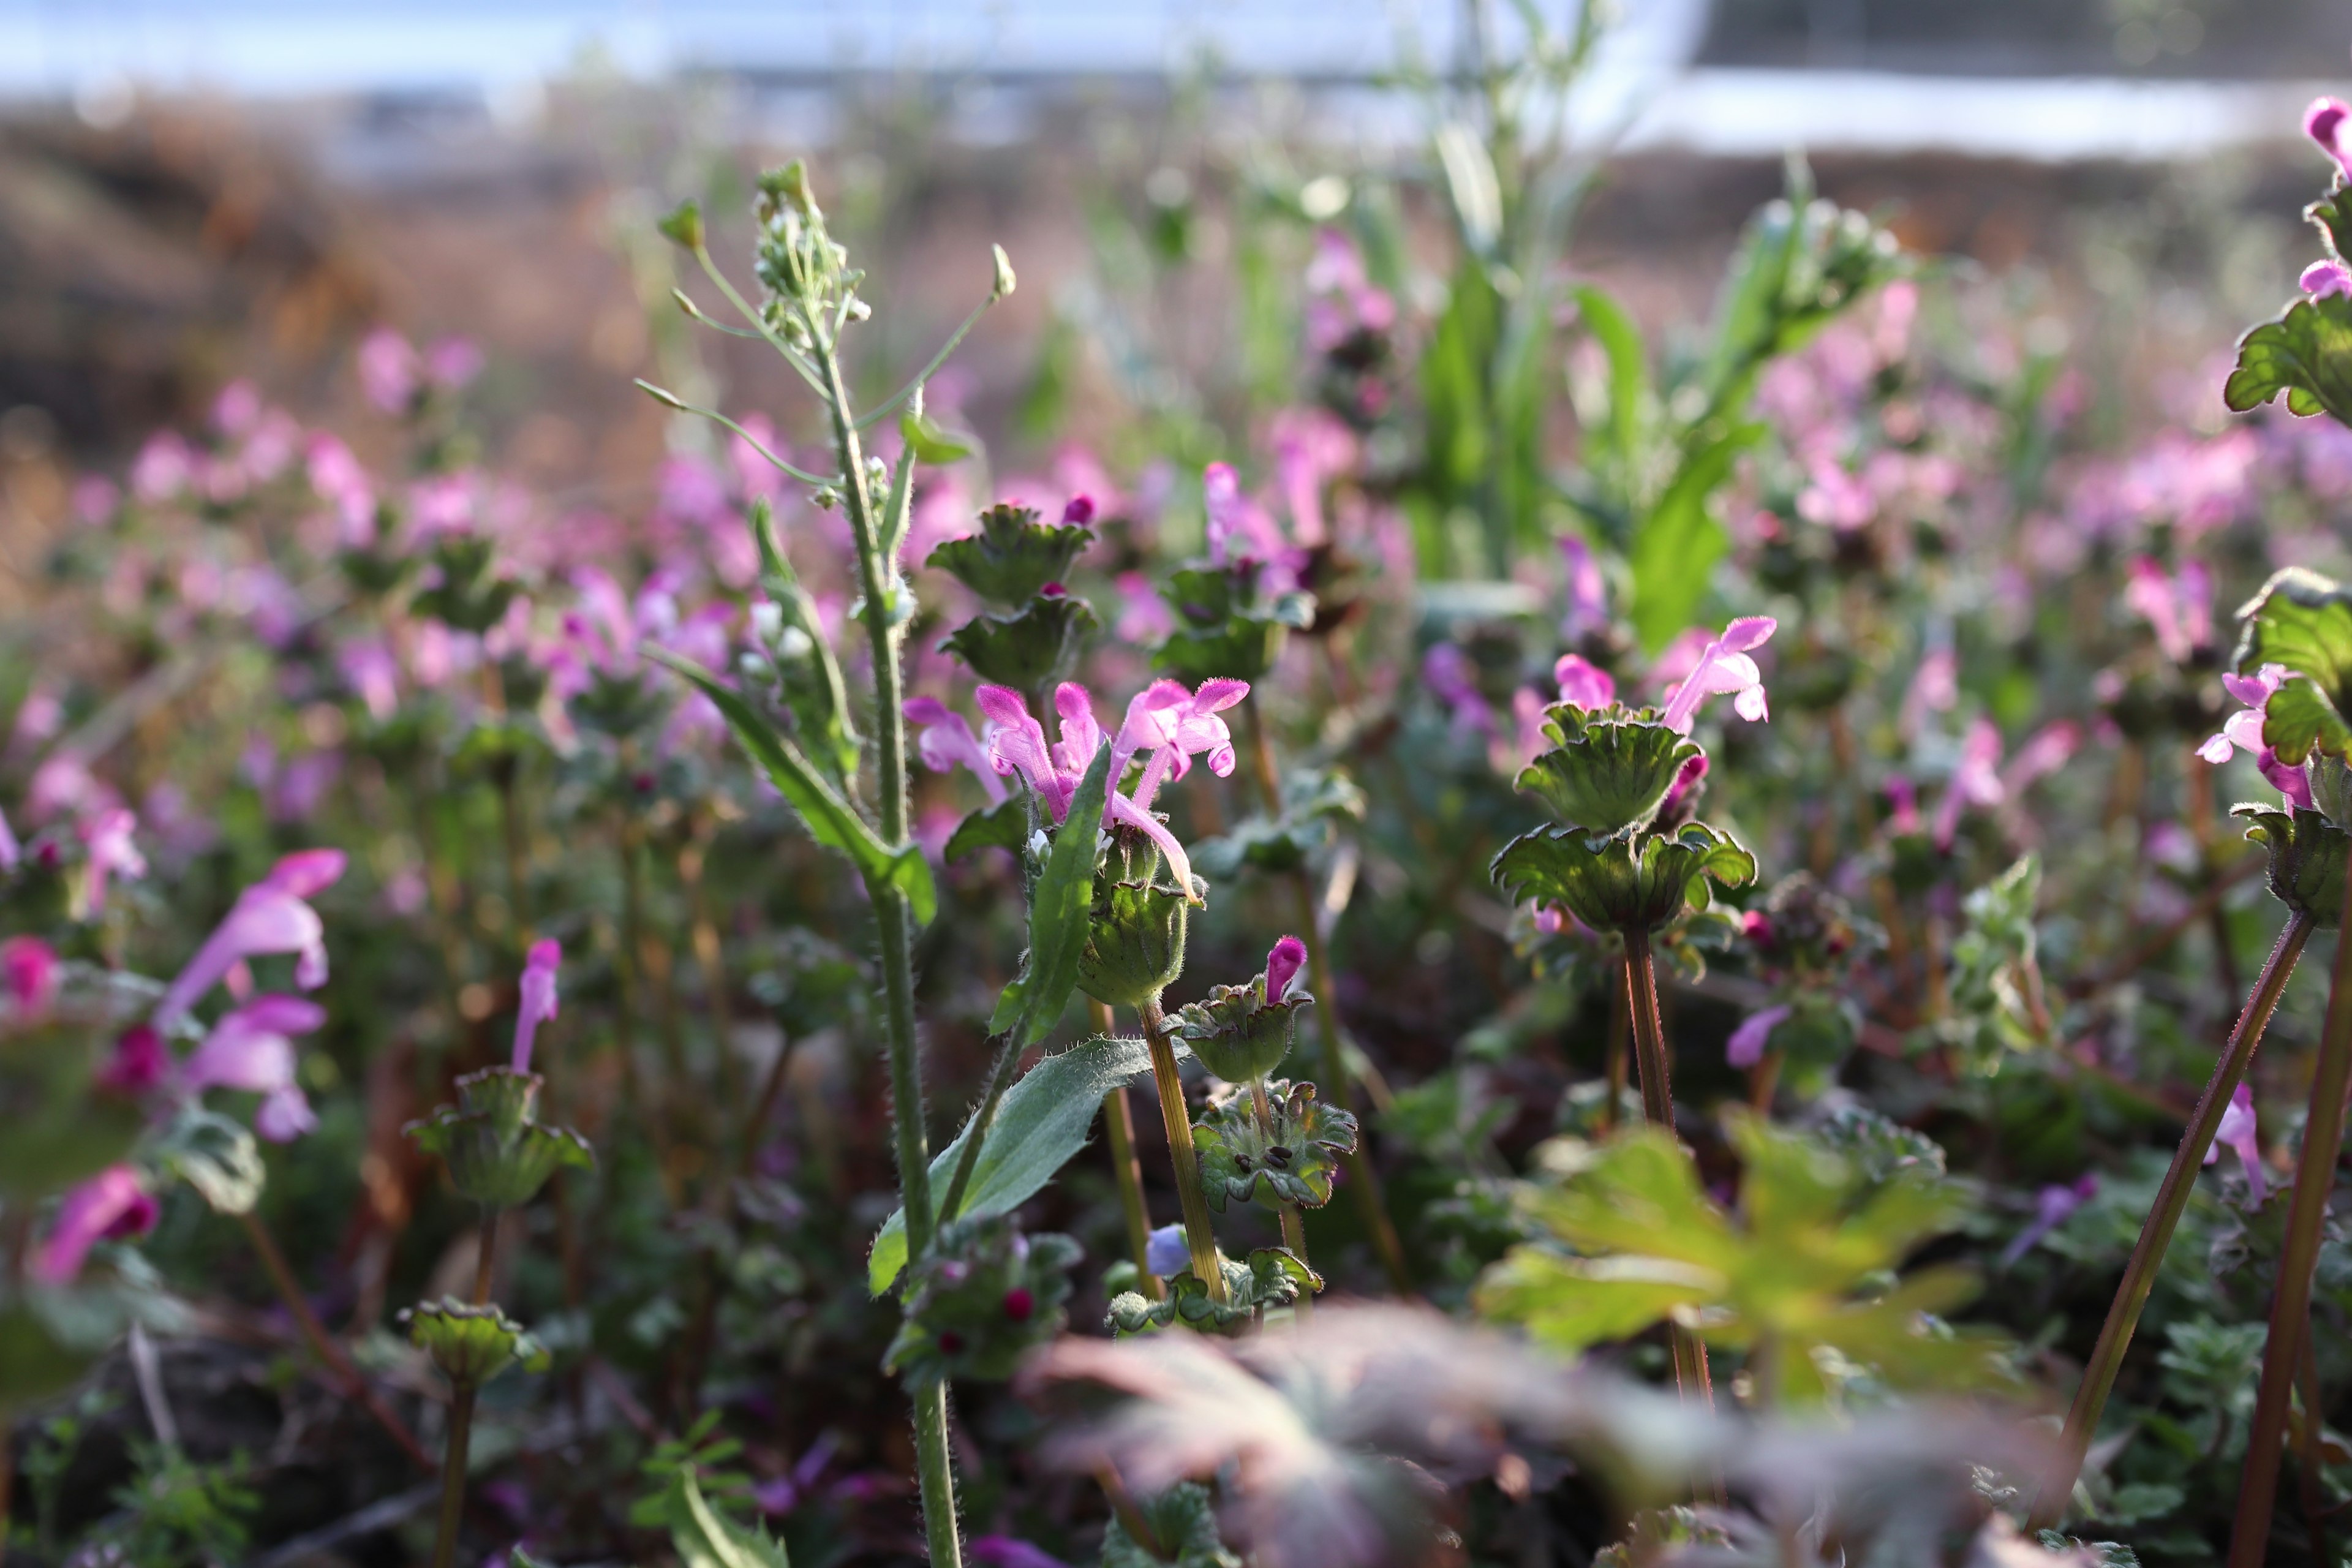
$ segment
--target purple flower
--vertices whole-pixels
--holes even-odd
[[[971,770],[981,782],[992,805],[1003,803],[1008,792],[990,760],[988,739],[993,736],[992,726],[977,738],[965,719],[935,698],[919,697],[907,700],[903,705],[904,718],[916,727],[916,751],[926,766],[936,772],[950,772],[959,764]]]
[[[340,849],[314,849],[295,852],[281,858],[266,878],[244,889],[235,906],[167,989],[153,1016],[159,1026],[177,1021],[236,964],[252,956],[280,952],[297,954],[296,984],[309,990],[325,982],[329,971],[321,921],[305,900],[335,881],[344,869],[345,857]]]
[[[107,1169],[70,1190],[65,1196],[50,1233],[34,1251],[29,1271],[35,1279],[50,1286],[69,1285],[79,1275],[90,1248],[99,1241],[144,1234],[152,1228],[159,1215],[155,1200],[145,1192],[136,1170],[120,1163]]]
[[[264,1099],[256,1117],[256,1131],[271,1142],[286,1143],[315,1128],[317,1119],[297,1082],[293,1036],[316,1030],[327,1016],[322,1007],[300,998],[275,994],[259,995],[226,1014],[180,1068],[181,1089],[194,1096],[215,1087],[261,1094]]]
[[[1569,642],[1580,642],[1590,634],[1605,630],[1608,624],[1607,591],[1602,571],[1590,546],[1580,537],[1564,534],[1559,543],[1565,567],[1568,611],[1560,625],[1561,637]]]
[[[1938,809],[1933,837],[1938,849],[1948,851],[1956,837],[1964,805],[1994,806],[2012,799],[2036,779],[2062,765],[2078,745],[2079,730],[2064,720],[2043,727],[2021,746],[2005,770],[2000,766],[2003,750],[1999,728],[1990,719],[1980,718],[1973,722],[1963,741],[1960,758]]]
[[[1229,729],[1219,714],[1248,695],[1248,682],[1213,678],[1193,690],[1172,679],[1159,680],[1131,700],[1119,730],[1111,741],[1110,776],[1113,785],[1105,806],[1104,822],[1124,824],[1150,837],[1165,856],[1179,886],[1191,889],[1190,859],[1177,839],[1150,809],[1160,783],[1185,775],[1194,755],[1206,754],[1213,774],[1229,777],[1237,761]],[[1066,819],[1074,795],[1103,739],[1089,691],[1076,682],[1063,682],[1054,694],[1062,738],[1049,747],[1041,726],[1018,691],[983,683],[974,700],[994,724],[987,757],[997,775],[1022,777],[1057,824]],[[1118,788],[1132,758],[1147,750],[1151,755],[1129,795]]]
[[[1286,934],[1276,942],[1269,952],[1265,972],[1268,1002],[1279,1002],[1286,999],[1294,982],[1307,960],[1307,948],[1298,937]]]
[[[1182,1272],[1190,1265],[1190,1253],[1185,1231],[1182,1224],[1171,1224],[1152,1229],[1148,1237],[1145,1264],[1147,1270],[1155,1275],[1170,1278]]]
[[[1474,733],[1491,735],[1495,729],[1495,715],[1475,682],[1475,666],[1466,653],[1454,643],[1443,642],[1433,645],[1423,658],[1423,680],[1433,695],[1451,710],[1452,729],[1457,736]]]
[[[133,879],[144,877],[148,866],[131,837],[138,821],[135,813],[120,806],[100,810],[79,823],[77,831],[84,843],[88,856],[86,876],[77,913],[81,920],[95,920],[103,911],[109,879],[116,875]]]
[[[2347,177],[2352,177],[2352,147],[2347,147],[2345,133],[2347,116],[2352,116],[2352,110],[2340,99],[2324,96],[2314,100],[2306,110],[2304,120],[2304,131],[2337,165]]]
[[[21,862],[21,847],[4,813],[0,813],[0,871],[14,871]]]
[[[46,1014],[54,1001],[58,983],[58,960],[52,947],[37,937],[17,935],[0,942],[0,978],[18,1016],[30,1017]]]
[[[2240,1158],[2252,1204],[2261,1205],[2266,1196],[2267,1184],[2251,1087],[2239,1083],[2220,1121],[2213,1144],[2208,1147],[2203,1163],[2210,1166],[2217,1161],[2221,1146],[2229,1146]]]
[[[2211,618],[2212,579],[2209,569],[2200,561],[2185,561],[2172,575],[2149,556],[2139,556],[2130,563],[2131,577],[2125,595],[2126,605],[2148,621],[2164,655],[2175,664],[2187,664],[2199,649],[2210,646],[2214,638]]]
[[[382,637],[365,637],[343,644],[337,651],[337,665],[345,681],[377,722],[389,721],[398,707],[398,661]]]
[[[1671,826],[1681,823],[1688,814],[1692,796],[1708,774],[1710,765],[1709,759],[1704,753],[1688,759],[1681,765],[1661,803],[1656,818],[1661,825]]]
[[[358,374],[366,397],[383,412],[398,416],[408,411],[421,380],[421,368],[415,350],[406,338],[390,328],[378,328],[362,340],[358,352]]]
[[[2226,763],[2239,750],[2254,755],[2259,771],[2299,809],[2315,809],[2305,769],[2283,763],[2263,739],[2266,702],[2285,680],[2288,673],[2283,664],[2264,664],[2253,677],[2225,673],[2222,678],[2226,691],[2246,707],[2225,721],[2221,731],[2208,738],[2199,748],[2199,756],[2211,764]]]
[[[1760,672],[1749,654],[1769,640],[1778,627],[1772,617],[1752,616],[1732,620],[1721,635],[1704,645],[1692,669],[1670,691],[1661,721],[1681,733],[1689,733],[1699,708],[1708,695],[1733,693],[1735,711],[1749,721],[1769,721],[1769,707]]]
[[[1727,1061],[1732,1068],[1754,1068],[1761,1059],[1769,1039],[1775,1028],[1789,1017],[1793,1010],[1791,1005],[1780,1004],[1752,1014],[1733,1031],[1727,1043]]]
[[[425,374],[434,384],[447,390],[457,390],[468,384],[480,373],[485,362],[481,351],[471,340],[459,336],[447,336],[435,342],[425,353],[424,358]]]
[[[1930,712],[1948,711],[1958,700],[1957,654],[1949,646],[1929,650],[1923,658],[1907,690],[1901,708],[1898,728],[1906,736],[1916,735]]]
[[[1165,640],[1174,628],[1174,615],[1145,574],[1137,570],[1119,574],[1114,583],[1120,598],[1120,609],[1113,631],[1118,640],[1136,647],[1150,647]]]
[[[2086,1173],[2072,1184],[2045,1185],[2037,1195],[2036,1216],[2008,1246],[2000,1257],[2000,1266],[2004,1268],[2011,1266],[2028,1251],[2063,1223],[2099,1190],[2099,1179],[2095,1173]]]
[[[2320,260],[2313,263],[2303,271],[2298,279],[2301,290],[2315,300],[2332,295],[2352,295],[2352,271],[2336,260]]]
[[[163,1080],[172,1066],[171,1058],[158,1031],[147,1024],[136,1024],[117,1037],[112,1057],[93,1080],[101,1090],[126,1097],[139,1097]]]
[[[1247,561],[1263,564],[1287,563],[1291,553],[1276,523],[1258,504],[1242,493],[1235,470],[1228,463],[1209,463],[1202,474],[1208,552],[1213,562],[1222,567]]]
[[[558,1016],[558,973],[562,961],[562,947],[555,939],[543,939],[531,945],[519,985],[520,998],[510,1065],[519,1073],[528,1073],[537,1026]]]
[[[991,1535],[971,1539],[965,1549],[970,1560],[989,1568],[1067,1568],[1060,1561],[1030,1542],[1009,1536]]]
[[[1586,709],[1606,708],[1616,701],[1616,685],[1612,677],[1580,656],[1572,653],[1564,656],[1555,664],[1553,673],[1559,688],[1560,700]]]

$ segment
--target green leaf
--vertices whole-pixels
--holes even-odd
[[[1242,1559],[1224,1546],[1218,1532],[1215,1510],[1207,1489],[1199,1482],[1182,1481],[1158,1497],[1139,1500],[1139,1511],[1162,1557],[1134,1540],[1116,1516],[1106,1527],[1101,1551],[1101,1568],[1242,1568]]]
[[[1074,595],[1033,596],[1017,615],[1007,616],[983,612],[940,642],[937,650],[961,658],[982,679],[1031,694],[1067,676],[1100,623],[1087,602]]]
[[[2273,663],[2305,679],[2289,682],[2272,696],[2266,707],[2264,741],[2291,764],[2304,761],[2315,749],[2325,754],[2344,755],[2352,737],[2344,714],[2352,707],[2352,598],[2333,580],[2299,567],[2278,571],[2238,614],[2244,626],[2235,657],[2240,672],[2252,674]]]
[[[1208,1111],[1192,1130],[1210,1206],[1223,1213],[1229,1202],[1256,1202],[1272,1210],[1284,1203],[1318,1208],[1329,1201],[1341,1157],[1358,1147],[1359,1129],[1354,1115],[1318,1100],[1313,1083],[1269,1082],[1271,1131],[1260,1129],[1249,1091],[1238,1092]]]
[[[2316,811],[2300,808],[2292,811],[2257,804],[2242,804],[2233,807],[2231,816],[2250,821],[2246,839],[2263,846],[2268,853],[2267,882],[2273,895],[2293,910],[2310,916],[2321,929],[2335,930],[2341,924],[2347,851],[2352,849],[2352,837]]]
[[[2306,206],[2303,215],[2321,231],[2333,256],[2340,261],[2352,253],[2352,185],[2339,181],[2326,197]]]
[[[1663,723],[1636,719],[1603,721],[1570,703],[1549,709],[1545,731],[1555,744],[1517,774],[1514,787],[1540,797],[1560,823],[1596,836],[1625,837],[1649,826],[1685,763],[1701,753],[1698,744]]]
[[[1037,510],[1002,502],[981,512],[977,532],[943,542],[933,549],[925,565],[950,573],[986,602],[1005,609],[1023,605],[1050,584],[1066,581],[1076,561],[1096,536],[1089,528],[1074,524],[1043,525]]]
[[[1610,368],[1610,404],[1607,425],[1600,434],[1620,469],[1620,482],[1630,489],[1640,468],[1645,413],[1652,396],[1645,347],[1637,324],[1610,294],[1588,284],[1570,290],[1583,323],[1602,350]]]
[[[1476,1297],[1479,1311],[1492,1318],[1525,1323],[1536,1338],[1558,1349],[1575,1353],[1601,1342],[1631,1338],[1671,1316],[1677,1308],[1705,1303],[1721,1291],[1720,1275],[1659,1258],[1573,1258],[1519,1247],[1483,1278]]]
[[[900,431],[908,447],[922,464],[942,466],[955,463],[971,457],[975,448],[969,439],[951,434],[928,416],[909,411],[900,416]]]
[[[1112,751],[1108,739],[1103,740],[1072,801],[1066,821],[1056,834],[1045,868],[1030,893],[1029,946],[1020,973],[1003,993],[991,1022],[991,1034],[1013,1036],[1010,1049],[1024,1050],[1037,1043],[1058,1019],[1077,979],[1079,958],[1087,940],[1098,847],[1098,829],[1109,784]]]
[[[907,897],[919,924],[928,924],[936,912],[937,896],[929,868],[919,845],[886,846],[860,816],[828,785],[793,742],[744,699],[690,659],[649,644],[645,652],[692,683],[717,706],[742,746],[799,814],[815,841],[847,854],[872,891],[894,886]]]
[[[1728,549],[1728,537],[1709,509],[1715,494],[1729,478],[1737,458],[1765,434],[1761,424],[1743,424],[1702,439],[1685,453],[1672,480],[1638,527],[1630,553],[1633,595],[1629,613],[1645,652],[1654,654],[1691,623],[1709,587],[1712,569]]]
[[[759,1531],[737,1524],[711,1508],[697,1486],[690,1468],[681,1468],[675,1473],[664,1500],[665,1521],[684,1568],[790,1568],[785,1547]]]
[[[1515,902],[1557,903],[1597,931],[1652,931],[1682,916],[1686,907],[1704,910],[1710,902],[1709,879],[1735,888],[1754,879],[1756,860],[1737,840],[1699,823],[1634,843],[1623,838],[1597,838],[1570,828],[1542,827],[1513,840],[1496,857],[1490,871],[1496,885]]]
[[[1042,1189],[1085,1144],[1103,1097],[1112,1089],[1127,1087],[1150,1071],[1149,1047],[1139,1038],[1097,1037],[1041,1061],[1012,1087],[1000,1105],[958,1213],[959,1220],[1010,1212]],[[877,1296],[889,1288],[905,1264],[904,1212],[896,1211],[880,1229],[869,1255],[868,1287]],[[930,1167],[934,1191],[941,1190],[961,1152],[967,1131],[935,1155]]]
[[[2344,424],[2352,425],[2352,299],[2333,295],[2298,300],[2275,319],[2250,329],[2239,341],[2236,365],[2223,385],[2224,402],[2232,412],[2247,412],[2285,393],[2289,412],[2305,417],[2324,412]]]
[[[952,862],[988,847],[1000,847],[1017,856],[1022,855],[1031,830],[1029,806],[1022,797],[1014,795],[992,806],[977,808],[964,818],[945,845],[943,858]]]
[[[266,1184],[266,1173],[254,1136],[245,1126],[226,1117],[192,1105],[175,1121],[157,1152],[160,1164],[188,1182],[216,1212],[234,1215],[251,1212]]]

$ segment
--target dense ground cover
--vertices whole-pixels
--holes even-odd
[[[834,238],[821,167],[763,174],[738,214],[672,213],[686,318],[779,356],[792,402],[701,411],[691,385],[647,386],[680,420],[652,504],[608,517],[500,479],[469,408],[479,353],[377,332],[352,363],[390,463],[233,382],[201,428],[158,433],[123,473],[87,477],[5,670],[0,1405],[9,1431],[9,1556],[37,1563],[954,1561],[1320,1566],[1422,1559],[1807,1563],[2334,1561],[2347,1275],[2326,1211],[2352,1062],[2352,1000],[2332,1019],[2352,620],[2332,571],[2352,471],[2341,179],[2318,206],[2302,300],[2160,399],[2178,417],[2115,441],[2084,368],[2006,287],[1904,251],[1876,218],[1815,199],[1803,169],[1748,225],[1710,320],[1653,334],[1568,261],[1583,167],[1518,121],[1528,94],[1582,68],[1584,37],[1550,38],[1442,112],[1419,195],[1448,215],[1451,248],[1434,272],[1381,181],[1265,170],[1225,237],[1242,351],[1214,379],[1177,377],[1206,215],[1180,180],[1104,202],[1097,289],[1041,346],[1024,471],[998,468],[963,415],[952,352],[899,365],[859,354],[894,283]],[[1130,393],[1110,417],[1071,394],[1073,355],[1092,348]],[[970,258],[975,318],[1018,287],[1003,253]],[[2339,166],[2337,110],[2309,128]]]

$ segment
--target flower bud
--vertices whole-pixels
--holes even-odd
[[[573,1131],[540,1124],[532,1118],[542,1080],[537,1074],[494,1067],[457,1079],[461,1108],[440,1107],[431,1118],[409,1123],[404,1131],[425,1152],[442,1156],[459,1192],[488,1208],[511,1206],[530,1201],[559,1167],[592,1167],[594,1156],[585,1140]]]
[[[1008,1215],[959,1220],[940,1227],[929,1255],[908,1271],[905,1318],[884,1364],[919,1384],[949,1378],[1006,1379],[1027,1350],[1057,1335],[1065,1321],[1064,1305],[1072,1290],[1068,1272],[1081,1256],[1077,1243],[1061,1235],[1024,1236]]]
[[[1294,1041],[1297,1016],[1315,1001],[1308,993],[1292,990],[1306,952],[1297,937],[1285,936],[1269,955],[1266,971],[1244,986],[1215,985],[1207,998],[1185,1006],[1171,1020],[1174,1035],[1187,1042],[1208,1070],[1231,1082],[1248,1083],[1265,1077],[1283,1062]]]
[[[1163,864],[1158,848],[1139,831],[1121,825],[1108,831],[1109,847],[1096,877],[1087,943],[1080,955],[1078,985],[1090,996],[1108,1005],[1134,1007],[1159,996],[1182,970],[1188,926],[1188,900],[1183,890],[1160,876]]]

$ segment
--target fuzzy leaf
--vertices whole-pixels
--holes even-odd
[[[976,533],[940,542],[927,559],[926,565],[950,573],[984,600],[1005,610],[1023,605],[1050,584],[1066,581],[1076,560],[1095,537],[1091,530],[1078,525],[1044,525],[1036,510],[1002,502],[982,513]]]
[[[1753,857],[1734,839],[1701,824],[1687,824],[1671,835],[1657,835],[1635,843],[1625,838],[1594,838],[1567,827],[1539,828],[1511,841],[1496,857],[1490,868],[1496,884],[1515,902],[1558,903],[1596,930],[1653,931],[1679,918],[1687,908],[1705,910],[1710,901],[1709,879],[1735,888],[1753,879],[1757,868]]]
[[[958,1212],[959,1220],[1010,1212],[1042,1189],[1085,1144],[1103,1097],[1112,1089],[1126,1087],[1150,1073],[1150,1050],[1140,1038],[1097,1037],[1039,1062],[1008,1090],[999,1107]],[[868,1258],[868,1287],[877,1296],[887,1289],[905,1266],[904,1209],[893,1213],[878,1233]],[[942,1191],[970,1130],[932,1157],[932,1190]]]
[[[786,1548],[760,1531],[738,1525],[710,1507],[694,1480],[691,1467],[682,1467],[672,1475],[670,1488],[663,1499],[663,1518],[683,1568],[790,1568]]]
[[[2316,811],[2298,808],[2292,811],[2257,804],[2242,804],[2231,808],[2231,816],[2248,821],[2247,840],[2263,846],[2268,853],[2267,880],[2272,892],[2291,910],[2310,915],[2320,929],[2334,930],[2341,924],[2347,850],[2352,848],[2352,837]]]
[[[1546,729],[1556,743],[1518,773],[1514,787],[1539,797],[1560,823],[1590,835],[1625,837],[1649,826],[1686,761],[1700,754],[1698,743],[1661,723],[1629,721],[1601,721],[1570,703],[1551,708]]]
[[[992,806],[978,808],[963,818],[944,847],[944,859],[954,862],[987,847],[1000,847],[1018,856],[1023,853],[1031,830],[1029,807],[1017,795]]]
[[[2305,417],[2324,412],[2344,424],[2352,424],[2352,299],[2333,295],[2298,300],[2275,319],[2252,327],[2239,341],[2236,365],[2223,385],[2224,403],[2232,412],[2247,412],[2285,393],[2289,412]]]
[[[1031,597],[1018,614],[1008,616],[982,613],[940,641],[937,650],[958,657],[983,680],[1034,693],[1066,676],[1100,623],[1085,599],[1066,595]]]
[[[1106,802],[1112,750],[1105,739],[1074,795],[1065,825],[1055,836],[1045,867],[1030,891],[1029,946],[1019,974],[1002,994],[991,1022],[991,1034],[1013,1036],[1012,1049],[1024,1050],[1037,1043],[1058,1019],[1077,979],[1079,960],[1087,941],[1098,847],[1097,828]]]
[[[648,644],[644,651],[695,685],[718,708],[742,746],[799,814],[815,841],[847,854],[872,891],[894,886],[907,897],[918,924],[928,924],[936,912],[937,896],[929,864],[918,844],[887,847],[859,815],[830,786],[788,737],[740,695],[690,659]]]

